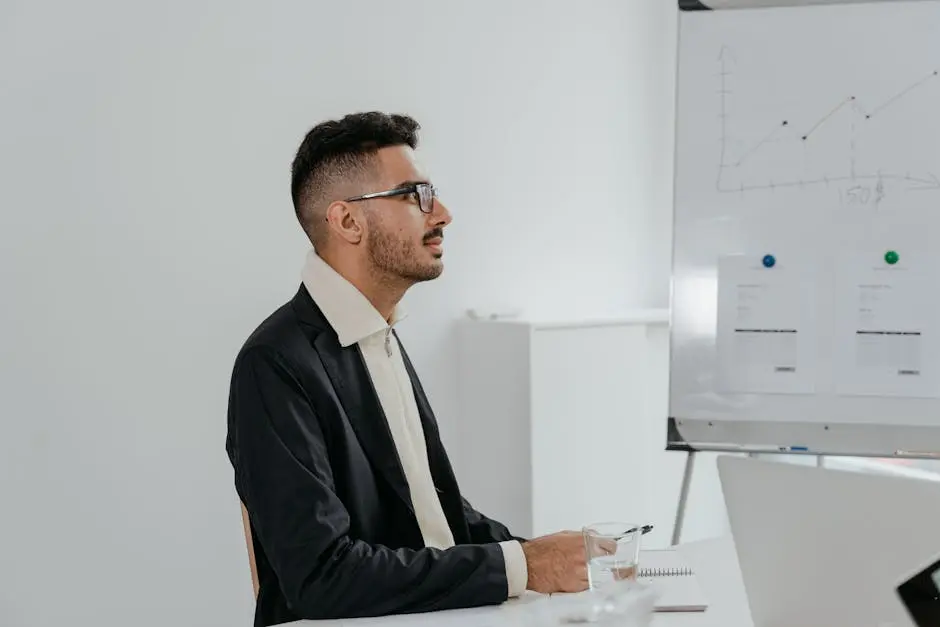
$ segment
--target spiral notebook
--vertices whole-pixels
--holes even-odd
[[[660,594],[655,607],[657,612],[693,612],[706,611],[709,602],[700,586],[696,573],[675,549],[664,549],[662,550],[643,550],[640,555],[638,577],[640,581],[653,585]]]

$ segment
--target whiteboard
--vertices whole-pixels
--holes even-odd
[[[669,448],[806,452],[823,454],[919,456],[940,452],[940,34],[940,2],[920,0],[681,12],[679,29],[670,383]],[[745,315],[762,318],[753,329],[742,324]]]

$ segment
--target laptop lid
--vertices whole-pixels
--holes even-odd
[[[921,567],[929,556],[940,554],[940,484],[930,481],[886,476],[722,455],[718,460],[718,470],[748,601],[755,627],[905,627],[914,626],[898,594],[897,587]]]

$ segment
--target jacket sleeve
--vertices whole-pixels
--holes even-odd
[[[465,497],[463,501],[464,512],[469,528],[472,542],[481,544],[507,541],[514,540],[521,542],[527,541],[523,538],[513,536],[506,526],[499,522],[486,516],[475,509]]]
[[[291,610],[306,619],[358,617],[449,609],[501,603],[507,599],[508,587],[503,556],[497,544],[468,544],[446,549],[396,549],[367,543],[349,536],[350,516],[336,494],[324,432],[310,402],[288,363],[272,350],[258,346],[243,353],[236,362],[230,394],[228,450],[235,470],[236,488],[247,509],[258,540],[276,574]]]

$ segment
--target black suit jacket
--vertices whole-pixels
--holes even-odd
[[[236,490],[249,513],[260,585],[254,624],[259,627],[300,619],[357,617],[447,609],[500,603],[508,598],[504,558],[497,542],[514,539],[505,526],[480,514],[462,497],[427,399],[407,355],[401,350],[413,385],[426,440],[431,473],[457,546],[447,550],[425,548],[411,503],[409,491],[386,419],[357,345],[341,348],[336,334],[302,285],[295,297],[265,320],[245,343],[236,360],[231,382],[226,448],[234,470]]]

